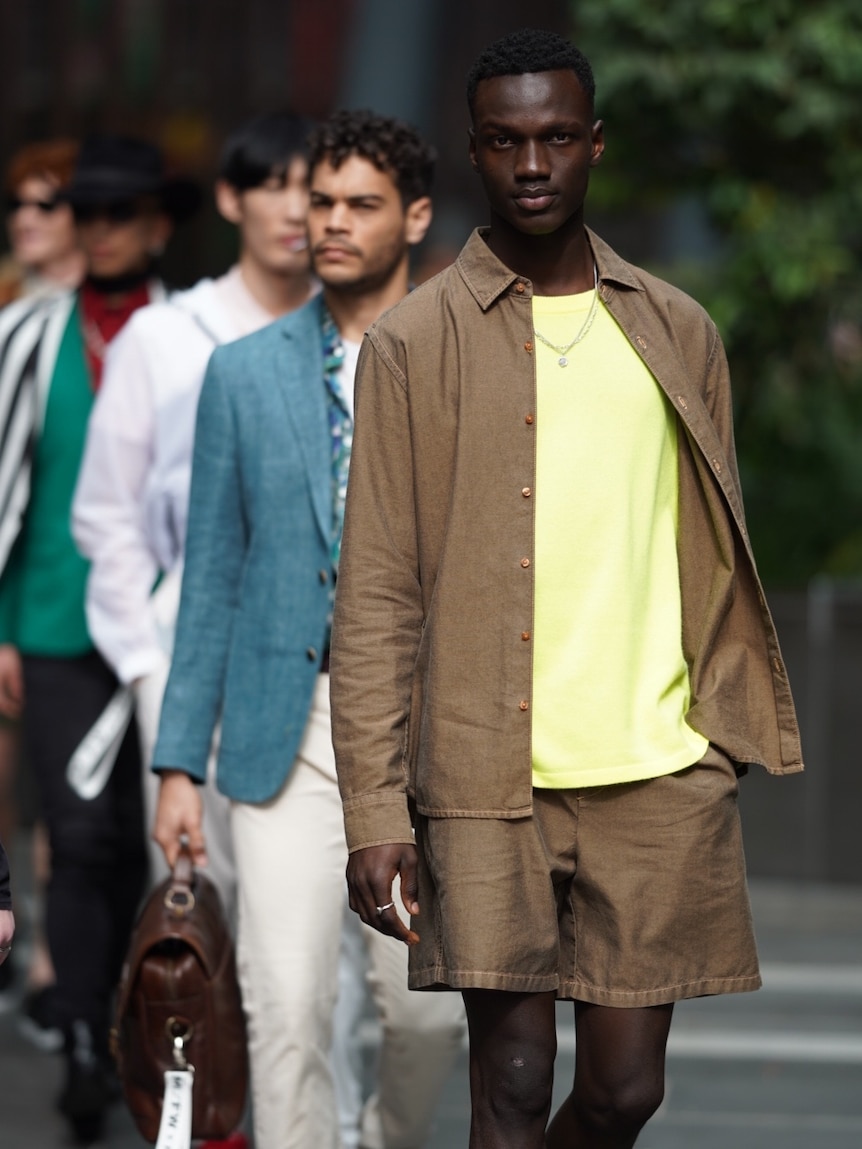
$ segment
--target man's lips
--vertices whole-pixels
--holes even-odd
[[[556,198],[556,194],[551,190],[544,188],[530,188],[520,190],[513,198],[521,209],[531,212],[536,212],[544,210],[552,204]]]
[[[325,244],[320,244],[314,248],[314,258],[336,261],[342,261],[360,254],[356,249],[339,245]]]

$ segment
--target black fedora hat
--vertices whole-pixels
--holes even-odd
[[[97,205],[151,195],[158,197],[164,211],[178,223],[192,216],[202,202],[202,191],[192,179],[166,175],[162,153],[155,145],[141,139],[110,135],[92,135],[82,142],[73,176],[63,195],[72,207]]]

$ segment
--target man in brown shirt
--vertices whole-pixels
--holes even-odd
[[[662,1099],[665,1049],[674,1001],[702,994],[756,989],[760,983],[748,904],[737,808],[737,776],[754,762],[779,775],[802,769],[795,715],[778,643],[749,548],[735,461],[728,370],[716,327],[700,307],[680,292],[625,262],[583,225],[588,177],[604,151],[603,123],[594,119],[592,71],[581,53],[553,34],[527,31],[500,40],[481,55],[469,75],[470,157],[489,201],[491,226],[472,235],[456,263],[373,325],[368,331],[358,367],[357,416],[332,647],[333,735],[348,838],[351,905],[365,922],[411,946],[410,986],[462,991],[471,1028],[472,1149],[494,1146],[627,1149]],[[591,760],[566,765],[591,781],[537,784],[537,720],[549,686],[537,669],[548,662],[565,674],[587,643],[598,675],[608,675],[602,632],[571,636],[568,648],[536,626],[550,599],[565,629],[565,573],[573,567],[588,584],[595,541],[547,521],[546,507],[594,503],[595,522],[622,521],[617,550],[595,555],[596,565],[631,564],[633,592],[650,583],[651,613],[635,624],[674,643],[682,678],[631,706],[640,681],[624,657],[609,668],[619,675],[619,712],[607,726],[611,744],[621,727],[635,746],[669,696],[686,700],[675,718],[693,749],[683,768],[636,755],[613,762],[612,784],[594,785]],[[646,483],[638,440],[615,396],[625,387],[654,406],[662,480],[672,478],[672,507],[656,511],[656,533],[671,544],[656,567],[624,546]],[[591,455],[614,481],[607,498],[596,474],[581,477],[571,459],[549,458],[543,411],[578,424],[607,410],[594,432],[606,447]],[[557,997],[574,1000],[578,1050],[574,1089],[549,1126]],[[567,699],[563,724],[574,746],[594,718],[588,674]],[[548,303],[571,323],[567,338],[541,333],[535,309]],[[400,921],[392,890],[397,875],[411,927]],[[617,377],[604,369],[604,348],[626,366]]]

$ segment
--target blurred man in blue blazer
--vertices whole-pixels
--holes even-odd
[[[239,883],[238,949],[240,977],[249,1026],[256,1149],[336,1149],[339,1143],[329,1052],[344,907],[346,848],[332,746],[328,691],[328,647],[353,425],[353,379],[364,329],[407,294],[410,247],[423,239],[431,219],[432,151],[411,127],[367,112],[342,112],[315,130],[310,143],[309,241],[323,293],[301,309],[244,339],[214,351],[200,396],[195,437],[185,571],[174,652],[153,760],[162,782],[154,835],[172,865],[184,834],[199,865],[207,862],[199,798],[214,729],[222,721],[216,784],[231,800],[231,826]],[[446,995],[407,994],[405,950],[368,929],[372,985],[384,1025],[397,1029],[384,1044],[378,1094],[364,1115],[361,1140],[368,1149],[417,1149],[427,1135],[434,1105],[463,1033],[462,1015]]]

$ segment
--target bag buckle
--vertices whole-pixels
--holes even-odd
[[[165,1026],[166,1034],[172,1046],[172,1055],[174,1067],[179,1070],[184,1070],[188,1068],[188,1062],[185,1055],[185,1048],[190,1043],[194,1030],[193,1024],[186,1019],[172,1016],[167,1019]]]
[[[195,907],[195,895],[191,889],[180,885],[172,884],[167,889],[164,896],[164,904],[171,917],[180,918],[188,916]]]

